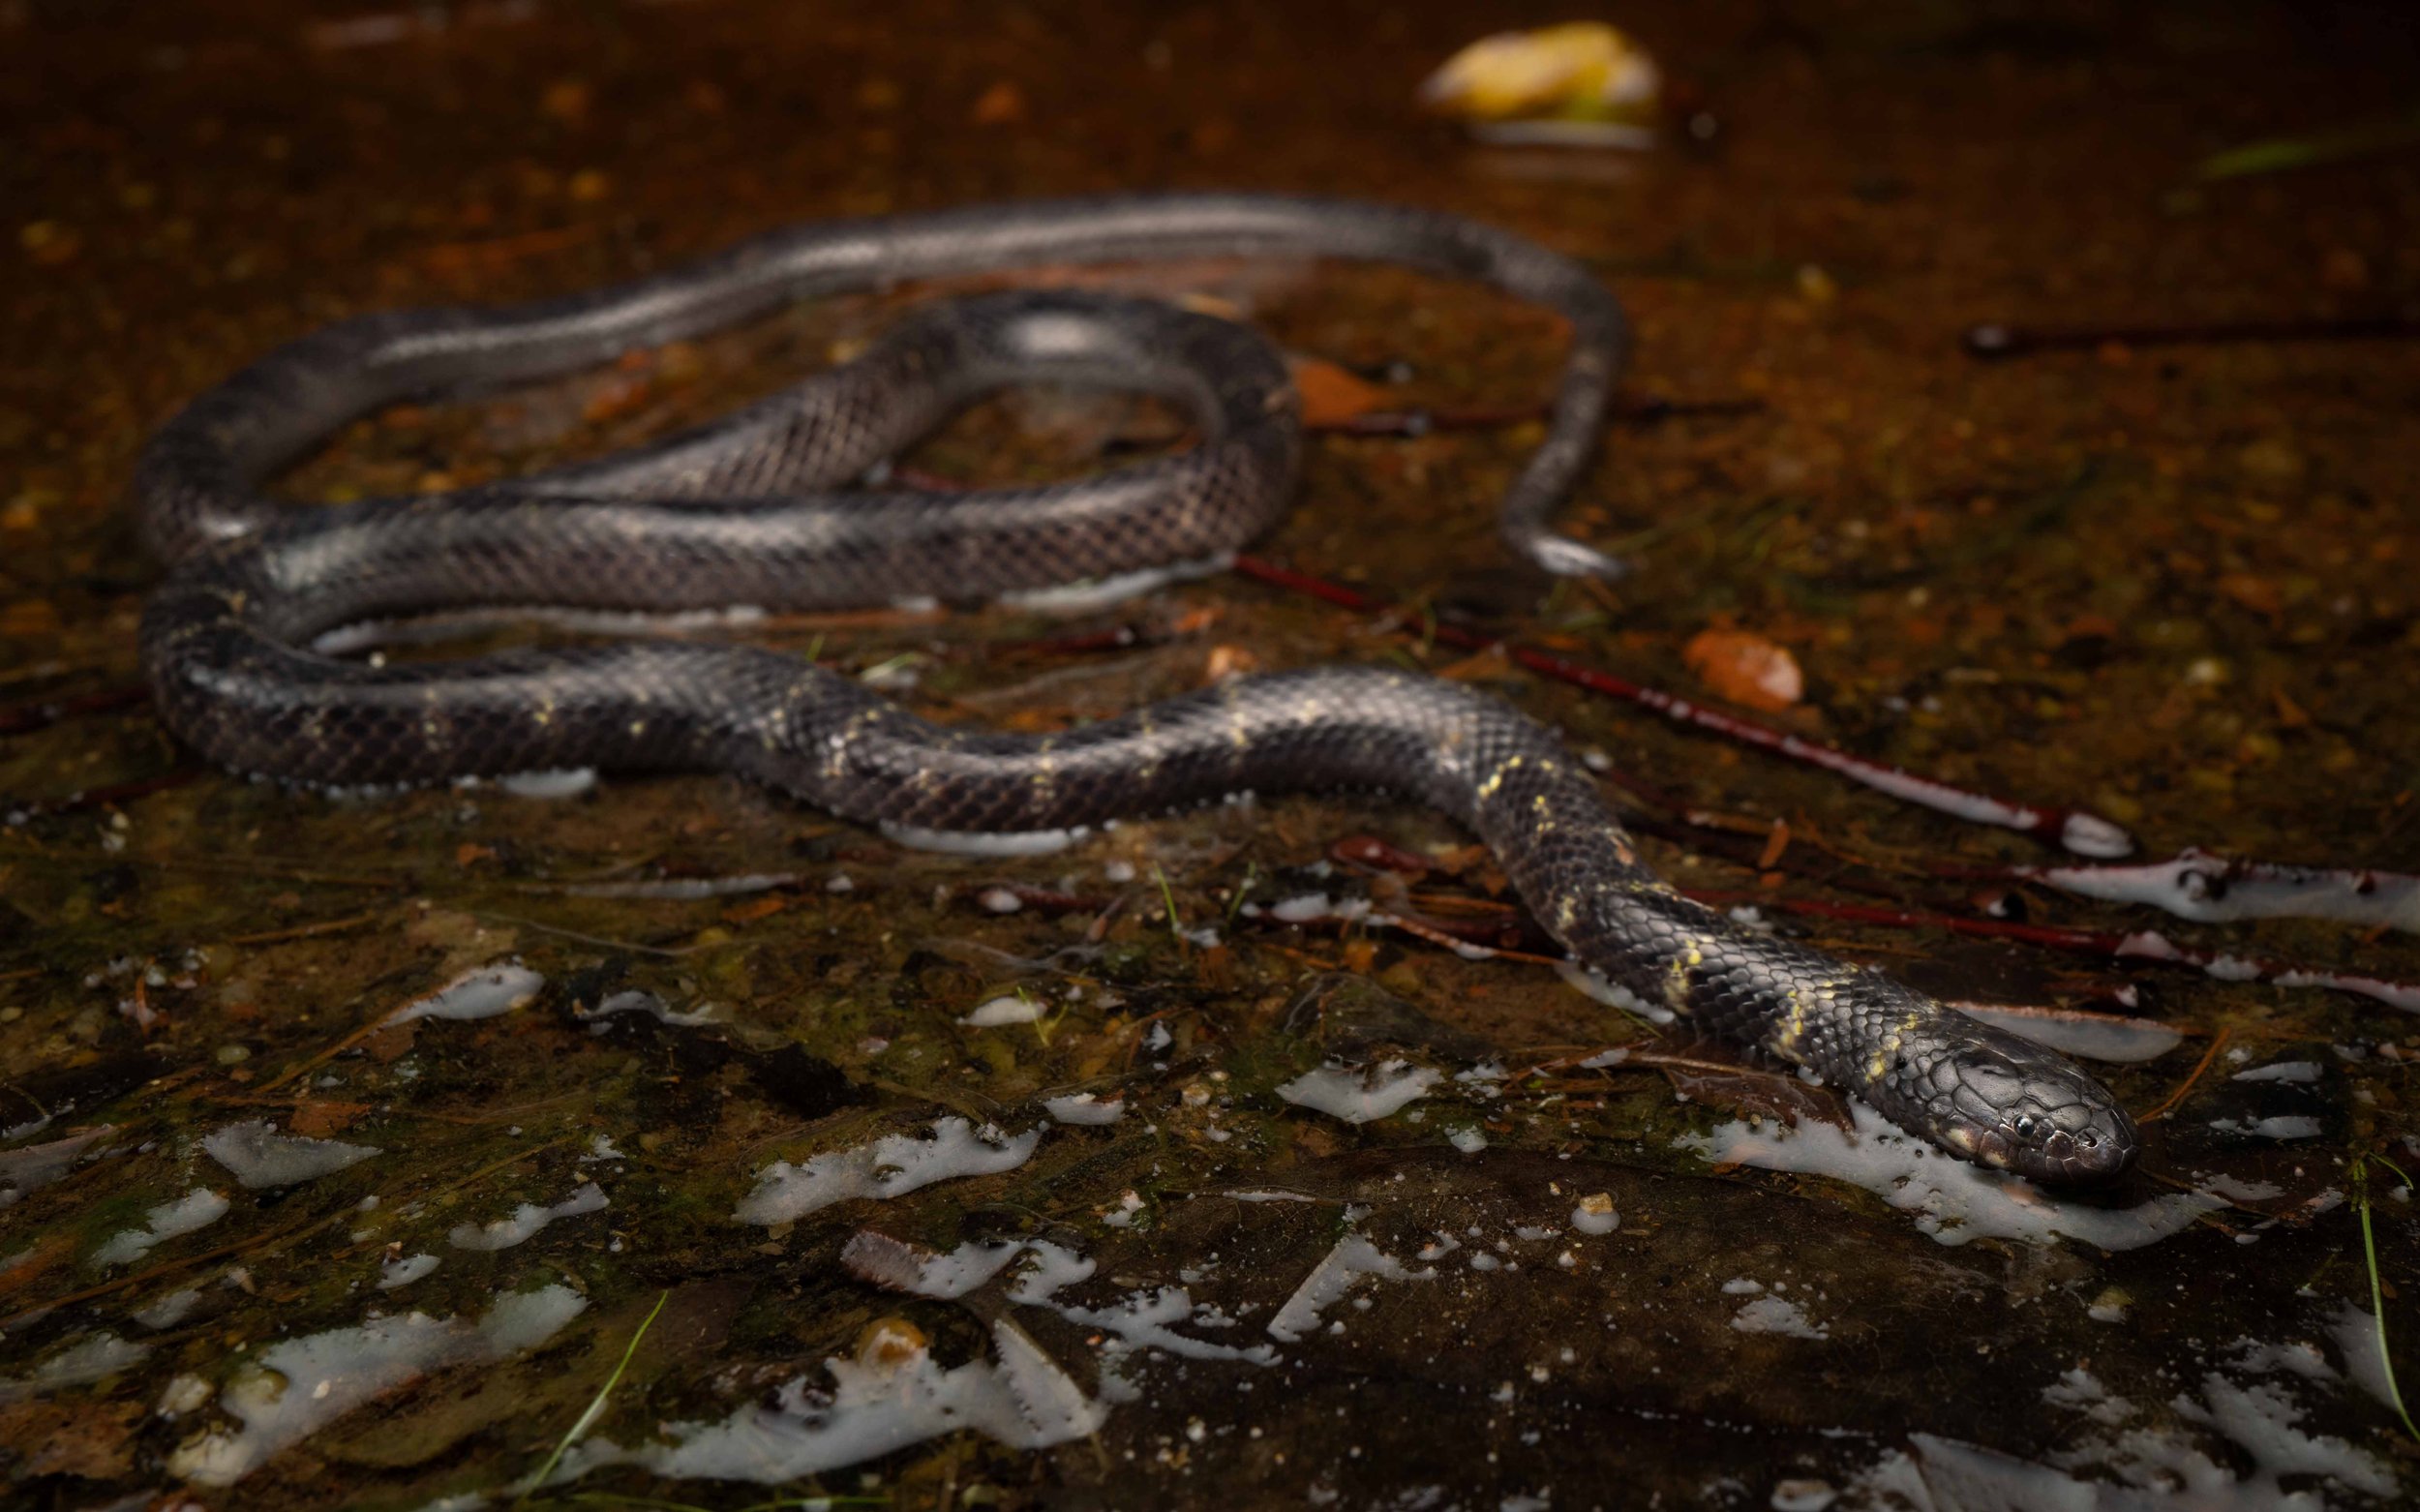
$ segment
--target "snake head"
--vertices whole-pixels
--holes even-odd
[[[2132,1119],[2103,1086],[2070,1062],[2013,1036],[1994,1033],[1947,1056],[1932,1080],[1951,1112],[1936,1137],[1983,1166],[2008,1170],[2043,1183],[2070,1186],[2106,1184],[2129,1171],[2139,1151],[2139,1136]]]

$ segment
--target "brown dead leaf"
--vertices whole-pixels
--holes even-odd
[[[415,1040],[418,1020],[383,1025],[365,1036],[361,1043],[365,1051],[381,1064],[389,1064],[409,1051]]]
[[[994,83],[980,96],[973,106],[970,117],[972,124],[980,126],[1020,125],[1027,117],[1028,109],[1025,98],[1016,84],[1007,79]]]
[[[289,1129],[292,1134],[313,1137],[324,1137],[344,1132],[371,1107],[369,1104],[318,1100],[298,1104],[289,1118]]]
[[[1329,847],[1330,858],[1342,863],[1377,871],[1390,872],[1415,878],[1425,875],[1430,868],[1426,860],[1373,835],[1354,835],[1338,840]]]
[[[59,630],[60,619],[57,607],[46,599],[22,599],[0,606],[0,635],[35,637],[51,634]]]
[[[1452,680],[1490,682],[1519,681],[1523,676],[1510,661],[1503,647],[1499,643],[1437,670],[1436,676]]]
[[[1776,866],[1786,853],[1791,842],[1791,832],[1787,821],[1776,819],[1770,830],[1765,846],[1756,864],[1759,871],[1770,871]]]
[[[1789,650],[1753,632],[1712,628],[1697,634],[1683,650],[1683,661],[1713,692],[1729,701],[1749,708],[1777,712],[1800,702],[1804,692],[1803,675]]]
[[[1294,383],[1303,403],[1302,422],[1307,426],[1336,425],[1389,408],[1386,393],[1334,363],[1316,358],[1295,356],[1288,358]]]
[[[1795,1074],[1752,1070],[1717,1072],[1673,1066],[1661,1068],[1679,1094],[1705,1104],[1752,1117],[1770,1117],[1794,1128],[1801,1118],[1830,1124],[1845,1132],[1854,1132],[1854,1123],[1838,1093],[1802,1082]]]
[[[1212,648],[1207,659],[1206,672],[1209,680],[1217,681],[1257,670],[1260,664],[1257,656],[1247,648],[1226,644],[1222,644]]]
[[[2283,593],[2277,582],[2251,573],[2235,572],[2222,575],[2215,583],[2219,590],[2238,604],[2265,618],[2275,618],[2283,613]]]
[[[783,911],[788,905],[788,899],[777,894],[767,894],[739,903],[725,909],[722,914],[723,921],[732,923],[745,923],[766,918]]]
[[[41,1278],[50,1267],[70,1257],[76,1246],[72,1235],[61,1233],[37,1242],[21,1255],[15,1257],[7,1269],[0,1271],[0,1295],[4,1295]],[[0,1442],[8,1441],[5,1435],[0,1435]]]
[[[110,1480],[129,1474],[133,1468],[132,1434],[145,1412],[141,1403],[50,1402],[25,1400],[0,1406],[0,1443],[17,1447],[26,1457],[15,1468],[15,1477],[27,1479],[48,1475],[66,1475],[91,1480]]]

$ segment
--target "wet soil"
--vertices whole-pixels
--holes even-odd
[[[1979,363],[1958,340],[1977,321],[2158,324],[2399,315],[2420,290],[2420,158],[2394,154],[2205,182],[2195,165],[2231,145],[2407,116],[2414,46],[2391,8],[1635,5],[1620,15],[1715,131],[1647,154],[1484,149],[1410,106],[1426,71],[1481,31],[1562,15],[1434,4],[1221,8],[514,1],[413,7],[0,5],[0,1467],[22,1506],[639,1505],[1590,1507],[2388,1504],[2420,1473],[2386,1369],[2420,1359],[2411,1019],[2377,997],[2247,978],[2240,957],[2399,983],[2420,979],[2409,932],[2297,919],[2205,926],[2008,879],[2057,852],[1743,750],[1424,634],[1441,618],[1707,699],[1686,649],[1710,628],[1786,649],[1806,686],[1770,723],[1945,780],[2121,822],[2155,860],[2186,847],[2316,865],[2420,870],[2420,741],[2403,686],[2420,635],[2419,353],[2399,341],[2139,345]],[[1675,881],[1952,998],[2081,1009],[2181,1031],[2168,1050],[2102,1069],[2150,1139],[2127,1187],[2085,1200],[1942,1174],[1807,1088],[1581,996],[1543,962],[1486,860],[1442,820],[1371,799],[1269,801],[1119,827],[1049,857],[926,856],[722,778],[617,776],[565,798],[481,787],[337,801],[204,772],[152,720],[136,687],[133,629],[149,583],[120,495],[146,429],[253,354],[333,318],[393,305],[520,300],[634,275],[789,221],[1160,185],[1276,188],[1404,199],[1487,218],[1589,261],[1637,318],[1634,398],[1754,405],[1618,425],[1568,519],[1639,565],[1618,584],[1546,586],[1502,564],[1491,503],[1537,434],[1523,423],[1317,441],[1296,510],[1258,555],[1413,608],[1371,617],[1229,574],[1068,620],[1003,608],[776,620],[728,630],[870,674],[936,718],[1049,729],[1252,667],[1386,660],[1486,682],[1610,758],[1647,855]],[[832,361],[928,289],[832,300],[540,388],[371,416],[281,485],[302,500],[454,486],[661,435]],[[1385,269],[1255,263],[1134,271],[1120,283],[1213,300],[1411,408],[1530,407],[1555,371],[1554,322],[1487,294]],[[980,405],[906,460],[958,481],[1057,476],[1184,440],[1165,411],[1116,397],[1020,392]],[[1844,902],[1968,923],[2163,934],[2217,970],[1840,916]],[[466,973],[515,966],[535,978],[464,1016],[395,1017]],[[283,1167],[218,1154],[257,1120]],[[938,1279],[1014,1247],[996,1276],[955,1290]]]

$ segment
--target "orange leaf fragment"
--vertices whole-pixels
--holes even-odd
[[[2283,594],[2278,583],[2252,573],[2236,572],[2221,575],[2216,584],[2221,592],[2245,608],[2267,618],[2275,618],[2283,612]]]
[[[1786,821],[1777,819],[1773,822],[1765,846],[1757,864],[1759,871],[1770,871],[1775,868],[1789,847],[1791,840],[1791,831]]]
[[[1336,425],[1388,408],[1386,393],[1336,364],[1318,358],[1292,356],[1288,360],[1293,381],[1303,403],[1303,423],[1307,426]]]
[[[1498,643],[1437,670],[1436,676],[1449,680],[1488,682],[1519,681],[1523,675],[1511,662],[1503,647]]]
[[[343,1132],[369,1109],[369,1104],[319,1100],[296,1104],[287,1124],[291,1133],[311,1137],[324,1137]]]
[[[1025,120],[1028,112],[1025,97],[1013,81],[1001,80],[991,85],[976,102],[971,114],[972,123],[981,126],[1014,125]]]
[[[1804,692],[1804,677],[1790,650],[1753,632],[1710,628],[1696,635],[1683,650],[1684,662],[1708,687],[1725,699],[1751,709],[1781,711],[1799,703]]]
[[[766,894],[726,908],[722,914],[723,921],[733,923],[742,923],[756,921],[783,911],[788,905],[788,899],[777,894]]]

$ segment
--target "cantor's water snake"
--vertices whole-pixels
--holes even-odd
[[[314,639],[363,620],[498,606],[665,613],[746,605],[801,611],[1019,592],[1233,551],[1284,510],[1301,452],[1298,404],[1279,356],[1246,328],[1151,302],[1029,291],[929,306],[855,362],[709,427],[620,456],[463,492],[293,511],[261,495],[260,483],[348,420],[394,400],[542,378],[726,325],[792,300],[911,278],[1055,262],[1274,254],[1385,260],[1480,281],[1560,313],[1573,333],[1547,434],[1505,498],[1501,532],[1517,553],[1558,573],[1609,570],[1611,562],[1545,524],[1591,451],[1625,339],[1620,308],[1580,266],[1522,238],[1449,215],[1347,202],[1236,195],[1168,195],[1037,203],[800,227],[638,283],[533,306],[393,312],[325,328],[276,351],[197,399],[151,440],[134,483],[144,539],[174,567],[143,617],[143,659],[165,719],[181,738],[226,768],[315,786],[350,787],[579,767],[728,771],[904,836],[1045,835],[1251,790],[1383,789],[1445,812],[1483,837],[1541,923],[1588,968],[1717,1036],[1756,1047],[1851,1089],[1897,1123],[1977,1162],[2064,1183],[2110,1178],[2133,1160],[2136,1132],[2103,1088],[2062,1057],[1955,1012],[1882,975],[1757,932],[1681,897],[1643,867],[1590,776],[1550,730],[1490,695],[1389,669],[1331,666],[1240,680],[1046,738],[936,727],[832,671],[747,646],[649,640],[385,666],[318,655]],[[845,488],[975,393],[1037,377],[1157,390],[1187,406],[1208,439],[1180,455],[1054,487],[955,494]]]

